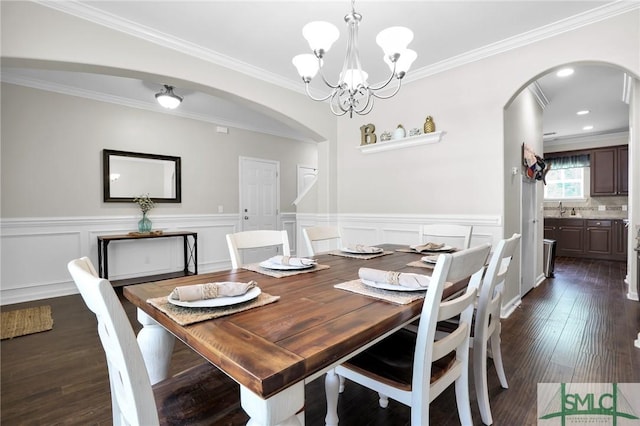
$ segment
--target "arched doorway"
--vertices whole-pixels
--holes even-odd
[[[532,186],[522,181],[521,168],[516,169],[513,165],[522,163],[521,150],[522,143],[526,142],[542,157],[545,151],[544,141],[544,110],[535,93],[530,89],[537,81],[562,67],[571,66],[577,69],[582,66],[613,68],[629,76],[627,83],[632,82],[629,98],[629,107],[632,112],[627,118],[630,129],[628,138],[630,171],[629,182],[632,186],[628,194],[629,217],[631,224],[629,239],[635,241],[634,231],[640,223],[639,218],[631,213],[640,209],[640,189],[631,182],[634,176],[638,176],[637,165],[634,169],[632,163],[638,164],[640,145],[637,134],[633,129],[638,129],[638,124],[633,122],[633,111],[639,111],[638,81],[637,76],[627,70],[609,63],[589,63],[562,64],[544,71],[533,77],[517,90],[506,105],[504,111],[505,193],[504,197],[505,219],[505,235],[510,235],[514,232],[523,233],[519,263],[521,291],[520,297],[523,297],[531,283],[535,286],[544,280],[542,264],[543,252],[543,222],[544,212],[543,183],[537,183]],[[637,299],[638,291],[636,285],[636,261],[629,254],[628,258],[629,280],[628,297]],[[595,148],[594,142],[586,147]],[[528,237],[523,234],[529,228]],[[630,242],[628,252],[632,252]]]

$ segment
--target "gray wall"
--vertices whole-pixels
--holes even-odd
[[[6,218],[81,216],[101,216],[136,213],[138,208],[135,204],[107,203],[102,202],[102,149],[110,149],[179,156],[182,162],[182,204],[158,204],[153,214],[209,214],[218,212],[218,206],[222,205],[226,214],[238,212],[239,200],[238,156],[246,156],[280,161],[281,181],[281,212],[295,212],[291,204],[296,196],[296,164],[317,165],[317,145],[231,128],[228,134],[216,133],[214,124],[189,119],[8,84],[2,84],[2,122],[1,217]]]

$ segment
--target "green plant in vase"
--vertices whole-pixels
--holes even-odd
[[[152,226],[151,220],[147,217],[147,213],[153,208],[155,207],[155,203],[151,199],[148,194],[144,195],[140,195],[132,200],[137,203],[141,210],[143,215],[142,219],[138,223],[138,231],[142,233],[147,233],[151,232]]]

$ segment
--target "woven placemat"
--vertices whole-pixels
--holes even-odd
[[[435,265],[436,264],[432,264],[424,262],[420,260],[418,261],[413,261],[407,264],[407,266],[417,267],[430,269],[430,270],[434,269]]]
[[[4,312],[1,313],[0,334],[1,339],[6,339],[51,330],[53,327],[53,319],[51,313],[51,307],[47,305]]]
[[[380,253],[364,253],[360,254],[352,253],[347,253],[340,250],[335,250],[327,253],[327,254],[332,255],[358,259],[368,260],[382,256],[392,254],[394,251],[384,251]]]
[[[274,270],[262,267],[257,263],[244,265],[243,264],[242,269],[260,273],[266,275],[277,278],[280,278],[292,276],[305,273],[315,272],[321,270],[328,269],[331,267],[328,265],[324,265],[316,264],[311,268],[295,270]]]
[[[340,289],[384,300],[393,303],[402,305],[411,303],[425,297],[426,291],[397,291],[381,289],[370,287],[362,283],[359,279],[354,280],[334,285],[334,287]]]
[[[200,308],[194,308],[177,306],[169,303],[167,296],[149,299],[146,301],[164,313],[177,323],[183,326],[240,312],[263,306],[277,301],[281,297],[262,292],[256,299],[242,303],[234,305],[222,307]]]

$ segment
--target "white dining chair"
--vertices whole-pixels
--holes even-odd
[[[473,225],[441,224],[429,224],[427,225],[421,225],[419,232],[419,242],[424,243],[430,242],[437,243],[443,243],[459,249],[465,249],[470,247],[472,233],[473,229]]]
[[[242,266],[242,262],[239,250],[273,246],[282,246],[282,255],[286,256],[290,256],[290,248],[287,230],[249,230],[226,235],[226,239],[233,269],[238,269]]]
[[[505,280],[507,276],[512,258],[519,243],[521,235],[516,233],[509,238],[500,241],[492,255],[479,291],[479,296],[476,310],[472,341],[473,351],[473,371],[478,405],[483,423],[490,426],[493,422],[489,403],[487,373],[488,342],[490,341],[491,353],[496,371],[502,388],[508,389],[508,385],[502,359],[500,334],[501,330],[501,303]]]
[[[401,329],[337,367],[335,373],[379,393],[380,407],[387,407],[389,397],[411,408],[411,425],[416,426],[429,425],[429,403],[455,382],[456,400],[460,422],[464,425],[472,424],[469,394],[469,340],[475,297],[490,249],[490,244],[484,244],[473,248],[439,256],[424,301],[417,333]],[[465,293],[453,299],[441,301],[446,282],[458,282],[469,278],[470,285]],[[436,322],[457,316],[461,317],[455,332],[435,341]]]
[[[336,248],[340,248],[340,244],[342,243],[342,237],[339,228],[334,226],[315,226],[311,227],[303,228],[303,234],[309,256],[313,256],[316,254],[316,250],[314,246],[314,243],[325,241],[334,240],[338,243]]]
[[[152,387],[144,361],[133,330],[123,307],[109,280],[99,278],[90,260],[86,256],[69,262],[68,269],[87,307],[96,315],[99,338],[105,352],[110,384],[113,420],[113,425],[205,424],[213,424],[239,414],[242,410],[239,401],[239,386],[214,366],[208,363],[203,363],[156,384]]]

